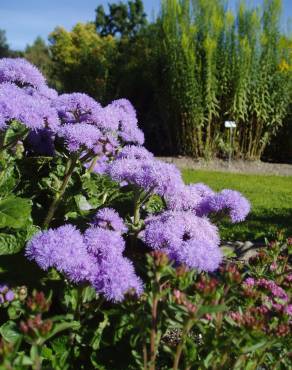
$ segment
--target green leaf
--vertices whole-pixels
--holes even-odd
[[[5,340],[10,343],[16,343],[22,336],[18,330],[16,323],[12,321],[7,321],[7,322],[3,324],[0,328],[0,333],[4,339]]]
[[[26,241],[30,240],[33,235],[40,230],[39,229],[38,227],[34,225],[29,225],[27,228],[16,233],[0,233],[0,255],[9,255],[18,253],[24,246]]]
[[[6,145],[10,143],[12,143],[21,138],[24,138],[28,132],[28,130],[26,126],[17,121],[12,121],[10,124],[8,129],[6,130],[5,135],[4,144]]]
[[[54,326],[53,330],[49,333],[47,337],[43,339],[42,343],[45,343],[46,341],[54,336],[59,333],[66,330],[70,329],[74,330],[78,330],[80,327],[80,323],[76,321],[71,321],[73,322],[64,322],[56,324]]]
[[[94,208],[87,200],[85,196],[81,195],[76,195],[74,198],[77,206],[80,211],[88,211]]]
[[[23,238],[18,238],[16,234],[0,233],[0,255],[6,255],[15,254],[19,252],[22,249],[23,245]]]
[[[9,165],[8,167],[2,168],[2,165],[0,165],[1,169],[0,174],[0,192],[1,196],[11,193],[14,188],[16,184],[15,171],[15,166],[13,165]]]
[[[31,209],[31,202],[30,200],[12,196],[8,197],[8,198],[0,200],[0,228],[6,227],[15,229],[23,227],[30,221]]]
[[[107,315],[104,315],[104,319],[103,321],[99,323],[98,327],[95,332],[93,337],[91,343],[92,348],[95,350],[99,349],[102,336],[104,330],[109,324],[109,320]]]
[[[253,345],[249,346],[245,346],[242,350],[243,353],[247,353],[256,351],[257,349],[261,348],[267,344],[269,344],[267,343],[269,342],[265,339]],[[270,344],[271,344],[273,343],[269,343]]]
[[[198,311],[198,316],[202,316],[209,313],[209,314],[214,313],[222,312],[227,310],[227,306],[225,305],[219,305],[215,306],[201,306]]]

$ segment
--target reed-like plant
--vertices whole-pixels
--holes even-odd
[[[281,0],[265,0],[262,7],[254,8],[247,7],[244,1],[240,2],[235,12],[231,12],[226,1],[220,0],[162,0],[161,22],[162,34],[159,42],[162,46],[161,51],[164,55],[164,88],[169,111],[169,129],[177,140],[178,152],[189,155],[210,157],[217,154],[227,142],[228,137],[224,127],[224,120],[235,120],[237,124],[234,146],[235,156],[250,159],[260,158],[267,144],[280,127],[286,115],[291,97],[289,91],[291,84],[291,70],[289,62],[291,58],[291,40],[281,34],[280,24],[281,12]]]

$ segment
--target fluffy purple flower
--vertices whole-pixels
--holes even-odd
[[[192,190],[192,191],[197,193],[200,198],[203,199],[210,196],[214,195],[215,193],[211,188],[206,185],[202,183],[198,183],[194,184],[190,184],[189,186]]]
[[[67,147],[70,152],[74,152],[79,150],[85,148],[93,150],[97,147],[102,136],[100,130],[96,127],[92,125],[85,123],[77,123],[75,124],[66,124],[60,127],[57,133],[59,137],[65,138],[64,139]]]
[[[47,85],[45,79],[39,70],[33,65],[26,60],[21,58],[2,58],[0,61],[0,83],[7,82],[11,82],[16,84],[21,87],[27,86],[28,85],[32,86],[37,89],[40,89]]]
[[[98,292],[104,294],[107,299],[115,302],[122,301],[126,292],[134,291],[136,295],[140,295],[142,291],[142,283],[140,279],[136,274],[132,263],[122,255],[125,247],[125,242],[119,233],[100,227],[91,227],[85,231],[84,238],[88,252],[96,258],[98,269],[98,273],[91,276],[91,283]]]
[[[197,209],[199,215],[208,215],[209,213],[213,213],[224,212],[228,213],[232,223],[240,222],[244,220],[250,211],[250,204],[246,198],[242,196],[239,192],[231,190],[225,189],[220,192],[213,195],[208,196],[202,200]]]
[[[10,302],[14,300],[15,296],[14,292],[12,290],[8,290],[6,294],[5,295],[5,300],[8,302]]]
[[[119,127],[120,119],[120,113],[119,109],[110,105],[104,107],[95,118],[96,125],[101,129],[105,131],[117,131]]]
[[[61,118],[64,123],[86,123],[95,124],[100,114],[101,114],[102,108],[100,104],[86,94],[82,93],[73,93],[69,94],[63,94],[57,97],[57,99],[53,102]]]
[[[99,264],[99,274],[95,276],[92,280],[92,284],[98,292],[103,293],[107,300],[118,302],[123,300],[126,293],[134,293],[138,296],[142,294],[143,289],[143,285],[141,280],[135,273],[134,266],[130,260],[120,255],[115,255],[111,252],[106,258],[102,258]]]
[[[26,86],[28,87],[24,87],[23,89],[27,94],[37,98],[42,97],[40,98],[45,98],[49,100],[54,101],[58,96],[58,95],[57,91],[47,86],[41,86],[41,88],[37,90],[34,88],[30,86]]]
[[[93,220],[92,224],[95,226],[114,231],[121,233],[125,233],[127,232],[127,228],[124,223],[123,220],[115,210],[111,208],[104,208],[100,210],[99,210],[94,217]]]
[[[4,285],[0,285],[0,293],[4,293],[9,289],[7,285],[6,284]]]
[[[167,207],[170,210],[182,211],[195,210],[201,200],[201,198],[198,194],[198,193],[194,187],[190,185],[186,185],[182,184],[182,185],[176,188],[172,193],[166,194],[165,199]]]
[[[174,212],[168,211],[154,217],[152,217],[145,221],[145,229],[142,235],[143,241],[151,248],[161,250],[167,253],[169,257],[177,262],[199,270],[210,271],[214,271],[220,264],[222,257],[219,247],[219,238],[217,228],[206,219],[195,216],[192,212]]]
[[[131,116],[133,119],[136,118],[136,111],[130,101],[124,98],[120,98],[122,99],[119,99],[112,101],[111,105],[118,108],[123,111],[123,112],[129,116]]]
[[[113,161],[109,166],[108,173],[113,180],[120,183],[125,181],[130,184],[138,186],[148,192],[150,191],[161,196],[175,192],[175,189],[183,185],[183,181],[180,172],[175,166],[156,160],[140,160],[123,158]]]
[[[91,227],[85,231],[84,235],[84,239],[88,252],[98,258],[104,258],[112,253],[115,255],[119,254],[121,255],[125,248],[125,241],[119,233],[112,231],[103,227]]]
[[[11,83],[2,83],[0,86],[0,130],[6,129],[8,121],[13,120],[20,121],[30,129],[34,130],[48,127],[54,130],[59,126],[59,119],[56,110],[53,108],[48,100],[43,98],[36,98],[28,94],[22,89]]]
[[[150,160],[154,158],[153,154],[150,152],[145,148],[141,146],[130,145],[126,145],[128,146],[123,147],[116,157],[116,159],[125,159],[144,160]]]
[[[83,237],[79,231],[72,225],[66,225],[58,228],[40,232],[33,237],[27,244],[25,254],[28,259],[36,261],[39,266],[44,270],[46,270],[53,267],[67,276],[72,281],[77,282],[89,280],[92,275],[96,275],[97,271],[93,257],[87,252],[87,248],[84,242]]]
[[[94,149],[95,153],[101,154],[105,154],[106,156],[111,157],[114,155],[117,150],[119,146],[119,142],[118,142],[117,138],[112,135],[108,133],[101,136],[97,144]]]
[[[113,129],[118,131],[118,135],[121,140],[125,143],[132,143],[142,145],[144,142],[144,135],[142,131],[138,127],[138,123],[135,109],[130,102],[126,99],[120,99],[114,101],[105,108],[105,117],[108,119],[104,126],[109,126]]]

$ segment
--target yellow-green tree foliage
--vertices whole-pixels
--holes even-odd
[[[52,56],[54,72],[60,83],[59,89],[65,92],[80,91],[85,92],[102,101],[107,99],[109,82],[113,67],[116,48],[116,41],[112,36],[102,37],[97,34],[95,28],[94,24],[83,24],[79,23],[69,32],[62,28],[58,27],[51,33],[49,39],[51,46],[50,48]]]

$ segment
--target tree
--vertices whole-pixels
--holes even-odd
[[[4,30],[0,29],[0,58],[9,56],[9,47],[7,42],[6,33]]]
[[[101,5],[97,7],[96,12],[95,26],[98,33],[103,36],[107,36],[109,35],[114,36],[119,35],[122,37],[131,37],[137,34],[147,23],[146,17],[142,0],[127,1],[129,2],[126,4],[121,2],[117,3],[109,4],[109,12],[110,13],[106,14],[103,6]]]
[[[24,53],[24,57],[29,61],[38,67],[50,82],[51,82],[51,75],[50,77],[52,65],[49,47],[41,37],[37,37],[33,44],[27,46]]]
[[[98,100],[103,101],[107,99],[111,76],[112,67],[115,59],[116,41],[112,36],[102,37],[97,34],[93,24],[84,24],[78,23],[70,33],[63,28],[58,27],[50,34],[49,38],[53,64],[53,74],[60,82],[59,89],[65,92],[79,91],[86,92]]]

